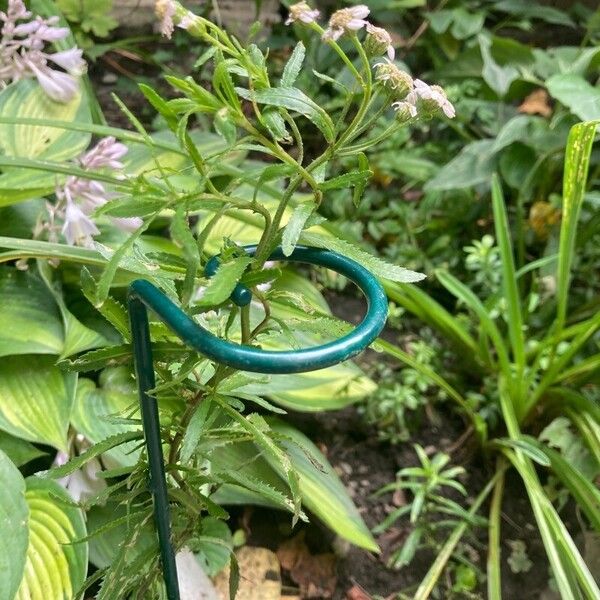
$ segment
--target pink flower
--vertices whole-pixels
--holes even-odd
[[[53,70],[46,66],[39,67],[30,61],[29,67],[46,93],[52,100],[62,103],[66,103],[73,99],[79,90],[79,85],[77,80],[69,74]]]
[[[64,224],[62,230],[62,234],[70,245],[92,246],[92,236],[100,234],[98,229],[90,218],[84,214],[80,207],[71,201],[67,201],[65,212]]]
[[[83,51],[76,47],[48,55],[47,58],[68,72],[73,75],[81,75],[86,72],[87,65],[82,56]]]

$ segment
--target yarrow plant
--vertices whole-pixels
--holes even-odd
[[[58,17],[42,18],[38,16],[34,17],[21,0],[9,0],[6,12],[0,12],[0,20],[3,24],[0,33],[0,87],[4,87],[10,83],[26,78],[35,77],[51,100],[64,103],[70,101],[76,94],[79,88],[78,77],[86,71],[86,64],[82,57],[82,50],[76,47],[63,51],[50,53],[46,51],[46,44],[61,40],[69,36],[69,28],[58,27]]]

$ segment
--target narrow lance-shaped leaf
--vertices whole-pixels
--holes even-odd
[[[282,248],[285,256],[290,256],[294,249],[305,225],[308,219],[315,209],[315,203],[310,201],[298,204],[295,208],[284,230],[282,238]]]
[[[370,254],[350,243],[344,240],[309,232],[304,232],[301,237],[306,244],[335,251],[354,260],[369,270],[375,275],[389,280],[405,283],[413,283],[424,279],[425,275],[399,266],[390,264],[375,256]]]
[[[502,280],[504,297],[507,303],[508,311],[508,325],[513,354],[521,374],[525,366],[525,345],[523,329],[523,320],[521,312],[521,301],[517,284],[515,267],[507,213],[501,186],[496,174],[492,181],[492,197],[496,235],[499,244],[502,263]]]
[[[333,178],[319,184],[319,188],[323,191],[334,189],[339,189],[354,186],[365,186],[367,182],[373,174],[372,170],[366,169],[364,170],[355,170]]]
[[[187,264],[185,277],[183,285],[182,294],[183,303],[187,304],[192,296],[194,289],[195,280],[200,264],[200,255],[198,246],[195,239],[190,230],[187,219],[185,207],[183,203],[178,203],[171,225],[171,231],[174,241],[182,247],[184,256]]]
[[[570,131],[566,149],[565,166],[563,181],[563,197],[562,218],[559,245],[559,258],[557,274],[557,318],[559,331],[563,326],[566,316],[572,262],[574,253],[575,239],[579,217],[585,191],[589,167],[590,156],[598,121],[576,124]]]
[[[292,87],[294,84],[301,70],[304,60],[306,52],[305,45],[300,41],[295,47],[283,71],[280,83],[281,87]]]
[[[300,90],[294,87],[284,88],[272,88],[268,89],[251,91],[239,87],[235,89],[239,96],[247,100],[253,100],[258,103],[285,108],[291,111],[299,113],[303,115],[307,118],[321,131],[328,142],[332,142],[335,136],[335,130],[333,122],[325,110],[308,97]]]

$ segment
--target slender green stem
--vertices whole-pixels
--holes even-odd
[[[502,600],[501,585],[501,511],[504,488],[505,478],[504,474],[507,467],[507,462],[501,455],[497,460],[497,472],[499,475],[495,484],[490,507],[488,548],[487,567],[487,580],[488,600]]]
[[[333,40],[327,40],[327,44],[337,53],[356,79],[361,85],[364,85],[364,80],[363,78],[347,55],[337,43]],[[324,30],[318,23],[314,22],[309,26],[322,37],[324,33]]]
[[[240,313],[241,333],[241,338],[242,344],[248,344],[251,339],[250,314],[250,304],[245,306],[241,307]]]

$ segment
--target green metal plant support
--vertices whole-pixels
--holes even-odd
[[[354,261],[331,251],[313,248],[297,247],[291,255],[286,257],[280,247],[273,252],[269,259],[307,263],[329,268],[353,281],[366,296],[368,307],[364,319],[353,331],[334,341],[317,347],[292,351],[267,351],[253,347],[240,345],[218,338],[198,324],[152,284],[144,280],[136,280],[130,286],[128,300],[134,358],[150,475],[149,485],[152,496],[164,579],[169,600],[180,600],[175,554],[170,535],[170,519],[167,486],[162,448],[157,400],[148,393],[156,386],[149,328],[148,309],[152,310],[182,341],[213,361],[241,370],[261,373],[280,374],[304,372],[326,368],[355,356],[377,338],[387,319],[387,299],[381,285],[369,271]],[[232,301],[241,307],[251,302],[251,291],[239,283],[231,296]],[[218,268],[219,257],[213,257],[206,266],[205,275],[212,276]],[[245,249],[249,255],[253,255],[257,247],[251,246]]]

